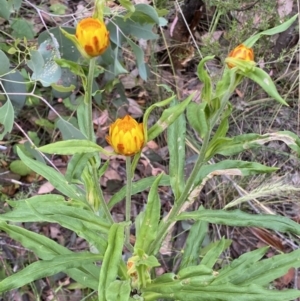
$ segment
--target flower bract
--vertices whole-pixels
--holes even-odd
[[[252,62],[254,61],[254,53],[252,48],[247,48],[245,45],[241,44],[235,48],[229,53],[228,58],[238,59],[240,60]],[[229,68],[233,68],[237,66],[236,65],[232,63],[228,62],[227,61],[227,65]]]
[[[110,40],[108,31],[104,22],[100,21],[99,19],[89,18],[85,18],[78,23],[76,29],[76,38],[81,48],[82,48],[80,52],[85,54],[85,56],[89,58],[98,56],[105,52],[109,45]]]
[[[111,145],[116,153],[127,156],[131,156],[135,154],[141,150],[144,144],[144,132],[142,123],[137,123],[137,121],[127,114],[123,119],[117,119],[114,123],[110,125],[109,130],[109,134],[106,138],[107,142]]]

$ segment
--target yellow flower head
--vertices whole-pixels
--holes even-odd
[[[100,21],[99,19],[89,18],[85,18],[79,22],[76,28],[76,36],[77,40],[81,47],[84,51],[87,57],[95,57],[100,55],[105,52],[109,45],[110,40],[109,37],[109,33],[104,22]]]
[[[114,123],[110,125],[109,130],[109,134],[106,138],[107,142],[111,145],[116,153],[127,156],[131,156],[135,154],[141,150],[144,144],[144,136],[143,125],[142,123],[138,124],[137,121],[127,114],[123,119],[117,119]]]
[[[229,53],[228,58],[241,59],[239,60],[250,61],[254,61],[254,53],[252,48],[247,48],[245,45],[241,44],[235,48]],[[227,65],[230,68],[234,68],[235,66],[236,65],[228,62]]]

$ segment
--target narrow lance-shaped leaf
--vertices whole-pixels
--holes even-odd
[[[253,71],[242,73],[245,76],[251,79],[257,83],[266,93],[272,97],[277,101],[282,104],[288,106],[288,105],[284,99],[280,96],[276,88],[276,87],[271,78],[265,71],[257,67],[253,67]]]
[[[118,269],[120,264],[122,253],[123,246],[124,242],[124,230],[125,224],[113,224],[109,232],[108,241],[108,246],[104,255],[103,261],[100,273],[99,283],[98,290],[98,301],[106,301],[106,295],[110,284],[115,281],[118,275]]]
[[[148,132],[148,138],[147,142],[155,138],[161,133],[178,118],[178,116],[182,114],[192,99],[193,95],[193,94],[189,96],[183,101],[177,105],[169,108],[163,111],[162,115],[154,126],[151,127]]]
[[[151,177],[145,178],[138,181],[132,183],[132,195],[143,191],[151,187],[156,180],[157,179],[156,175]],[[124,199],[126,195],[126,186],[123,187],[123,188],[119,190],[116,194],[113,195],[108,204],[108,208],[110,209],[116,204]],[[159,185],[160,186],[170,186],[170,177],[167,175],[162,175]]]
[[[205,69],[205,63],[208,61],[213,59],[215,57],[213,56],[208,56],[204,58],[200,61],[200,62],[197,69],[197,73],[199,78],[204,84],[204,86],[201,92],[201,99],[209,104],[210,104],[212,96],[212,88],[211,81],[210,77]]]
[[[43,152],[47,153],[52,154],[71,155],[81,153],[88,153],[99,152],[104,153],[107,155],[111,154],[110,153],[106,151],[101,147],[95,143],[91,141],[87,140],[83,140],[71,139],[73,140],[61,141],[57,142],[46,145],[39,148],[40,151]]]
[[[106,295],[107,300],[118,301],[126,301],[130,300],[130,295],[131,289],[130,280],[123,281],[117,280],[116,280],[111,283],[110,284],[107,290]]]
[[[207,301],[214,301],[218,300],[227,301],[239,300],[248,301],[269,300],[276,301],[290,301],[300,296],[300,290],[291,290],[279,291],[266,289],[258,285],[238,286],[228,283],[220,285],[194,286],[180,282],[174,288],[174,285],[168,284],[161,285],[160,289],[152,292],[150,284],[145,291],[144,290],[142,296],[144,301],[154,301],[162,299],[175,300],[180,300],[199,301],[199,295],[201,299]]]
[[[167,99],[160,102],[155,103],[148,108],[145,112],[143,119],[143,125],[144,131],[145,141],[149,141],[148,134],[148,119],[150,115],[151,112],[156,108],[165,106],[171,102],[175,97],[175,95],[172,95],[171,97]]]
[[[248,47],[252,47],[259,38],[264,35],[274,35],[282,32],[286,30],[294,23],[298,16],[298,13],[291,18],[285,22],[275,27],[261,32],[247,39],[243,44]]]
[[[208,123],[209,125],[208,119],[206,115],[205,108],[206,110],[207,103],[205,102],[198,104],[194,102],[191,102],[187,107],[187,118],[189,123],[196,131],[200,136],[202,138],[207,134],[208,130]]]
[[[175,202],[180,196],[184,188],[184,177],[185,155],[185,142],[186,126],[186,122],[184,114],[181,114],[168,128],[167,137],[168,135],[169,159],[169,171],[170,179],[172,190],[175,196]],[[171,105],[172,107],[178,104],[178,100],[174,100]]]
[[[148,249],[150,245],[156,237],[157,230],[160,217],[160,201],[158,193],[158,186],[162,176],[161,173],[156,179],[151,187],[148,198],[147,204],[141,225],[138,227],[136,235],[135,252],[136,253],[138,249],[143,250],[148,255]]]
[[[87,252],[80,253],[76,253],[65,255],[59,255],[50,260],[38,261],[31,264],[19,272],[10,276],[6,278],[0,282],[0,291],[1,293],[17,288],[24,286],[24,285],[41,278],[49,276],[54,275],[62,271],[67,269],[80,267],[92,262],[102,259],[102,257],[98,254],[94,254]]]
[[[12,225],[7,224],[3,222],[0,222],[0,229],[8,234],[10,238],[11,238],[21,243],[23,247],[32,251],[40,258],[44,260],[49,260],[54,258],[59,255],[74,254],[70,250],[43,235],[38,234],[34,232],[26,230],[26,229]],[[65,272],[72,278],[76,281],[85,286],[96,290],[98,286],[98,282],[99,268],[91,263],[86,263],[83,267],[66,269]]]
[[[201,246],[206,235],[207,235],[208,227],[208,223],[205,221],[196,221],[192,226],[189,232],[183,254],[180,266],[180,269],[182,269],[189,266],[197,265],[199,260],[199,255]],[[199,210],[203,210],[203,207],[200,207]]]
[[[32,159],[26,156],[20,148],[17,148],[17,151],[18,155],[23,162],[30,168],[38,174],[42,175],[45,178],[57,189],[62,193],[69,197],[73,199],[78,199],[83,201],[85,200],[84,196],[79,188],[74,185],[70,184],[63,175],[53,169],[53,168],[49,167],[42,163]]]
[[[201,183],[205,179],[210,176],[225,175],[247,176],[262,173],[268,173],[273,172],[277,170],[277,168],[265,166],[259,163],[253,162],[244,161],[236,160],[224,160],[214,164],[209,165],[205,165],[201,167],[196,177],[195,182],[195,186]]]
[[[211,223],[218,224],[247,227],[251,226],[270,229],[282,232],[289,232],[300,236],[300,225],[286,217],[274,215],[260,214],[259,215],[251,214],[246,213],[239,210],[230,211],[220,210],[203,210],[201,211],[197,211],[185,213],[181,213],[175,220],[187,220],[185,219],[202,220],[207,221]]]
[[[226,265],[225,267],[218,271],[219,273],[218,277],[212,282],[215,284],[232,282],[234,284],[235,284],[234,280],[233,282],[230,280],[233,279],[237,276],[236,275],[240,276],[245,274],[246,269],[252,266],[257,262],[262,259],[264,255],[265,255],[269,248],[270,247],[263,247],[243,254],[238,258],[233,260],[230,264]]]
[[[222,239],[218,241],[218,242],[213,248],[208,251],[201,261],[201,265],[203,265],[210,268],[214,268],[213,267],[219,258],[219,257],[224,250],[225,248],[225,240],[223,236]]]

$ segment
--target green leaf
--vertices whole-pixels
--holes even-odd
[[[228,138],[218,137],[216,140],[213,138],[210,144],[210,146],[205,157],[209,158],[216,154],[220,154],[226,156],[233,155],[249,149],[261,147],[262,145],[271,141],[282,141],[288,146],[299,154],[300,154],[300,141],[299,137],[291,132],[287,131],[281,131],[279,132],[269,133],[262,135],[256,134],[254,133],[239,135],[232,138]]]
[[[143,124],[145,139],[145,141],[149,141],[148,134],[148,119],[150,115],[151,112],[156,108],[162,107],[165,106],[171,102],[175,97],[175,95],[172,95],[171,97],[160,102],[156,103],[155,103],[152,105],[145,111],[143,120]]]
[[[169,155],[169,171],[171,187],[175,197],[175,202],[179,198],[181,194],[184,189],[184,185],[185,181],[184,178],[185,156],[185,142],[186,126],[186,122],[184,114],[181,114],[168,128],[167,135],[168,139]],[[178,100],[174,99],[171,104],[170,108],[177,106],[179,104]]]
[[[70,60],[76,63],[81,56],[78,50],[73,42],[66,37],[64,35],[60,29],[59,27],[55,27],[45,31],[44,31],[39,35],[38,39],[38,43],[41,44],[45,41],[52,37],[53,37],[57,40],[59,44],[60,56],[65,59]],[[74,35],[75,33],[75,28],[73,27],[62,27],[63,30],[69,34]]]
[[[108,239],[108,246],[104,256],[100,273],[98,292],[98,301],[106,301],[105,295],[107,294],[110,284],[115,281],[118,275],[118,269],[120,264],[122,253],[123,246],[124,242],[124,224],[113,224],[110,229]]]
[[[247,268],[245,268],[243,273],[239,274],[238,278],[236,273],[232,275],[231,282],[237,285],[243,285],[258,284],[263,286],[278,278],[287,273],[290,268],[294,268],[296,269],[300,267],[300,248],[294,251],[286,254],[277,255],[270,258],[259,261],[252,264],[252,265],[248,264]],[[217,282],[221,284],[221,281]],[[220,274],[220,276],[224,274]]]
[[[22,162],[24,161],[19,160],[15,160],[10,164],[9,168],[11,171],[22,176],[25,176],[31,173],[31,169]]]
[[[1,49],[0,51],[0,76],[1,76],[9,72],[10,64],[9,60],[6,55]],[[0,1],[0,6],[1,4],[1,0]],[[1,12],[0,15],[1,17]]]
[[[85,201],[85,197],[84,197],[82,192],[79,188],[74,185],[69,183],[63,175],[53,169],[53,168],[49,167],[42,163],[32,159],[26,156],[20,148],[18,146],[17,151],[18,155],[23,162],[30,168],[37,173],[41,175],[45,178],[57,189],[62,193],[69,197],[70,198]]]
[[[300,290],[284,290],[286,291],[269,290],[255,284],[247,286],[237,286],[228,283],[220,285],[194,286],[183,282],[176,284],[162,284],[156,290],[152,290],[152,285],[149,285],[143,292],[142,296],[145,301],[154,301],[162,299],[174,300],[178,300],[199,301],[199,295],[201,299],[207,301],[214,301],[218,300],[227,301],[241,300],[246,301],[270,300],[275,301],[290,301],[300,296]]]
[[[61,141],[49,144],[38,148],[41,152],[52,154],[69,155],[87,153],[102,152],[100,153],[111,154],[107,152],[102,148],[95,143],[91,141],[87,140],[79,140],[73,139],[71,140]]]
[[[34,28],[33,30],[33,25],[25,19],[14,19],[12,23],[11,22],[11,27],[13,30],[12,35],[16,38],[24,39],[25,37],[27,40],[31,40],[34,39],[35,33]],[[2,11],[2,6],[1,9]]]
[[[21,243],[23,247],[32,251],[40,258],[44,260],[49,260],[54,258],[58,255],[72,254],[72,252],[66,248],[52,240],[43,235],[38,234],[34,232],[29,231],[21,227],[18,227],[13,225],[9,225],[3,222],[0,222],[0,229],[8,234],[10,238],[15,240]],[[86,287],[89,287],[96,290],[98,286],[98,282],[99,268],[92,264],[85,264],[85,266],[80,268],[76,268],[66,269],[65,272],[72,278]]]
[[[130,0],[121,0],[119,1],[121,5],[122,6],[127,10],[132,13],[135,11],[135,7]],[[132,15],[130,13],[130,15],[128,17]]]
[[[245,176],[252,175],[260,173],[268,173],[273,172],[277,170],[277,168],[265,166],[259,163],[253,162],[244,161],[236,160],[224,160],[215,164],[205,165],[201,167],[197,176],[195,180],[195,185],[197,185],[207,178],[211,176],[220,175],[230,175]]]
[[[151,127],[148,131],[148,136],[147,141],[153,140],[155,138],[161,133],[177,119],[179,115],[181,115],[192,99],[193,95],[193,94],[189,96],[184,100],[177,105],[164,110],[161,117],[159,119],[156,124]]]
[[[192,102],[187,106],[187,118],[189,123],[195,130],[200,136],[202,138],[207,134],[208,130],[208,122],[207,117],[205,111],[207,104],[208,103],[204,102],[199,104]]]
[[[210,77],[205,69],[205,63],[208,61],[213,59],[215,57],[213,56],[208,56],[204,58],[203,58],[198,65],[197,72],[199,79],[203,82],[204,86],[201,92],[201,99],[209,104],[211,104],[210,103],[212,99],[212,88],[211,81]]]
[[[15,70],[15,71],[5,75],[2,82],[6,92],[9,93],[16,93],[19,95],[9,95],[9,97],[14,108],[16,116],[20,112],[24,105],[26,100],[26,83],[23,76],[21,74],[18,70]]]
[[[1,6],[0,13],[0,17],[5,19],[8,20],[10,16],[10,7],[7,1],[5,0],[0,0],[0,8]]]
[[[256,82],[268,95],[272,97],[281,104],[288,106],[288,105],[284,99],[280,96],[276,88],[276,87],[271,78],[265,71],[255,66],[253,71],[244,73],[240,72],[240,73]]]
[[[135,55],[137,61],[138,71],[139,69],[139,74],[143,80],[147,81],[147,73],[146,66],[144,58],[144,51],[137,45],[133,42],[127,37],[126,38],[126,39],[128,43],[131,47]]]
[[[197,265],[199,260],[200,249],[203,242],[208,232],[208,223],[204,221],[196,221],[192,226],[189,232],[186,242],[182,258],[181,260],[180,269],[182,269],[189,266]],[[200,207],[199,210],[203,210],[203,207]]]
[[[185,279],[199,276],[203,275],[207,275],[209,276],[213,275],[213,271],[212,268],[210,268],[202,264],[203,265],[191,266],[187,267],[180,270],[177,275],[179,279]]]
[[[116,16],[108,23],[107,28],[110,33],[110,37],[112,42],[121,47],[122,41],[123,38],[132,35],[138,39],[153,40],[158,38],[158,34],[157,36],[153,31],[153,24],[149,24],[149,23],[142,24],[133,20],[129,19],[124,20],[124,18],[119,16]]]
[[[69,122],[68,121],[61,118],[56,122],[56,125],[61,132],[64,140],[75,139],[82,140],[86,140],[87,138],[81,131]]]
[[[249,38],[244,42],[242,43],[247,47],[252,47],[259,38],[264,35],[274,35],[282,32],[286,30],[294,23],[298,16],[298,13],[291,18],[285,22],[280,25],[275,27],[261,32]]]
[[[116,280],[111,283],[110,283],[106,292],[106,300],[111,301],[128,301],[130,296],[131,289],[130,280],[123,281],[117,280]]]
[[[72,158],[68,163],[67,170],[65,176],[68,181],[76,180],[81,179],[81,176],[84,169],[87,165],[88,162],[90,158],[94,157],[94,153],[88,153],[84,154],[75,154]]]
[[[231,281],[231,279],[235,279],[244,275],[247,269],[252,266],[256,263],[258,262],[262,263],[264,261],[260,261],[264,255],[265,255],[269,248],[270,247],[263,247],[243,254],[238,258],[234,260],[228,265],[218,271],[219,273],[218,277],[212,282],[215,284],[233,282],[231,283],[236,284],[235,281]]]
[[[151,187],[158,177],[154,176],[152,177],[148,177],[132,183],[132,190],[131,195],[134,195],[147,189]],[[111,209],[114,205],[118,203],[124,199],[126,195],[126,186],[125,186],[119,191],[113,195],[108,204],[108,208]],[[170,179],[168,175],[162,175],[162,177],[159,183],[159,186],[170,186]]]
[[[148,198],[147,204],[141,221],[139,222],[141,223],[139,227],[137,227],[136,240],[134,248],[135,252],[133,253],[137,253],[137,250],[140,249],[144,251],[147,255],[149,253],[148,250],[151,243],[155,240],[157,233],[158,226],[160,218],[160,206],[161,208],[160,199],[158,193],[158,186],[160,181],[163,174],[159,174],[151,187]]]
[[[156,10],[155,11],[154,7],[147,4],[140,3],[140,4],[135,5],[135,10],[133,14],[131,15],[131,19],[133,19],[137,21],[142,24],[145,23],[155,23],[158,25],[160,24],[160,20]]]
[[[221,240],[219,240],[215,246],[208,251],[201,261],[201,265],[203,265],[210,268],[213,268],[218,259],[221,254],[226,248],[225,240],[222,236]]]
[[[246,213],[239,210],[228,211],[222,210],[202,210],[200,211],[188,212],[182,213],[178,216],[177,216],[175,220],[185,220],[189,219],[206,221],[211,223],[227,225],[233,226],[248,227],[252,226],[254,227],[265,228],[286,233],[287,232],[293,233],[300,236],[300,225],[286,217],[276,215],[258,214],[260,215],[250,214]]]
[[[80,253],[74,253],[66,255],[58,255],[54,258],[49,260],[39,261],[33,263],[17,273],[5,278],[5,279],[0,282],[0,292],[5,292],[17,288],[21,287],[29,283],[41,278],[49,276],[54,275],[62,271],[67,269],[80,267],[91,262],[93,262],[103,259],[99,254],[94,254],[87,252],[82,252]]]
[[[110,225],[106,223],[92,212],[92,211],[84,209],[88,206],[80,201],[72,200],[67,202],[63,202],[60,200],[55,201],[52,195],[48,195],[35,197],[18,202],[8,202],[11,206],[15,207],[13,211],[0,215],[0,220],[15,222],[29,222],[46,221],[52,223],[54,222],[77,233],[81,237],[85,238],[89,243],[93,245],[98,249],[99,253],[103,253],[106,248],[106,239],[102,237],[107,235]]]
[[[50,8],[50,12],[51,10],[54,14],[61,15],[65,14],[67,8],[68,7],[61,3],[55,3],[51,5]]]
[[[0,121],[1,119],[0,126],[4,127],[5,128],[1,130],[0,135],[0,139],[2,140],[5,135],[12,130],[14,121],[14,110],[10,100],[8,99],[7,99],[5,104],[1,107],[0,108]]]
[[[15,201],[9,201],[10,206],[14,208],[12,211],[4,213],[0,216],[0,220],[8,220],[12,222],[28,222],[48,220],[57,221],[62,225],[72,229],[77,232],[80,230],[76,227],[83,227],[91,230],[95,230],[102,233],[108,233],[110,225],[97,216],[92,211],[85,209],[89,207],[79,201],[65,201],[63,197],[51,194],[47,195],[40,195],[27,199]]]
[[[33,71],[32,78],[34,80],[39,80],[44,87],[48,87],[52,84],[57,82],[61,77],[61,68],[55,61],[55,59],[60,57],[59,50],[58,52],[57,46],[53,40],[49,38],[49,39],[45,41],[39,46],[38,50],[30,50],[30,54],[31,58],[27,63],[28,67]]]

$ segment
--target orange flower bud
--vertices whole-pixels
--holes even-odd
[[[254,53],[252,48],[247,48],[245,45],[241,44],[235,48],[229,53],[228,58],[241,59],[239,60],[250,61],[254,61]],[[232,68],[236,66],[233,64],[228,62],[227,65],[230,68]]]
[[[143,125],[142,123],[138,124],[137,121],[127,114],[123,119],[117,119],[114,123],[110,125],[109,130],[109,134],[106,138],[107,142],[111,145],[116,153],[127,156],[131,156],[135,154],[141,150],[144,144],[144,136]]]
[[[103,22],[98,19],[91,18],[87,18],[80,21],[77,26],[76,31],[76,36],[77,40],[81,47],[84,51],[87,57],[95,57],[100,55],[105,52],[109,45],[110,41],[109,37],[109,33],[104,22]]]

